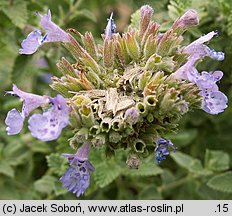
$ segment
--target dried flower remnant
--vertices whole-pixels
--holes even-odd
[[[82,195],[89,186],[90,174],[94,169],[89,161],[88,156],[90,149],[104,147],[113,153],[120,149],[124,149],[128,157],[127,163],[130,168],[139,168],[139,164],[143,162],[143,157],[153,154],[158,164],[168,156],[171,148],[176,152],[176,148],[171,141],[164,138],[168,133],[176,132],[178,128],[178,123],[183,115],[195,109],[202,109],[211,114],[217,114],[223,112],[227,105],[228,100],[225,94],[219,91],[217,83],[223,77],[223,72],[219,71],[209,72],[204,71],[200,73],[196,67],[198,62],[208,56],[214,60],[222,61],[225,54],[209,48],[205,43],[210,41],[217,34],[214,30],[186,46],[181,44],[184,39],[182,35],[189,28],[199,23],[197,12],[193,10],[186,11],[184,15],[175,21],[171,28],[165,32],[159,32],[159,24],[153,21],[153,9],[148,5],[144,5],[140,10],[138,28],[130,26],[127,31],[121,34],[115,32],[115,26],[112,12],[107,22],[102,44],[96,44],[91,33],[79,34],[82,41],[78,43],[75,38],[62,30],[52,22],[50,12],[41,17],[41,26],[48,31],[43,38],[38,30],[30,34],[22,44],[23,48],[20,53],[30,54],[35,52],[43,42],[63,41],[66,48],[73,56],[76,61],[70,62],[64,56],[57,64],[58,68],[62,73],[62,77],[52,77],[51,87],[60,93],[57,97],[47,99],[51,104],[50,108],[42,113],[32,115],[29,120],[29,128],[34,136],[43,141],[55,139],[59,136],[61,131],[69,122],[73,128],[74,135],[71,139],[73,148],[82,145],[75,155],[65,154],[69,161],[69,167],[61,178],[64,187],[78,196]],[[21,129],[24,116],[14,109],[8,113],[6,121],[9,134],[17,133]],[[14,117],[18,121],[18,125],[11,124]],[[27,113],[31,108],[27,105]]]

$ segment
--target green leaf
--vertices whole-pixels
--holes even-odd
[[[227,173],[220,174],[213,177],[207,182],[207,186],[208,186],[213,189],[219,191],[227,193],[232,193],[232,172],[225,172]]]
[[[171,153],[171,156],[178,165],[186,169],[190,169],[189,168],[194,161],[194,160],[195,159],[190,156],[186,154],[179,152],[174,152],[176,153]]]
[[[160,174],[164,171],[161,168],[156,165],[153,159],[153,157],[149,157],[145,159],[144,159],[141,164],[139,168],[140,169],[130,169],[127,167],[124,168],[124,170],[123,174],[127,176],[155,176]]]
[[[50,155],[46,157],[48,165],[51,170],[51,171],[60,176],[63,175],[67,168],[67,159],[63,156],[62,156],[58,153],[54,153],[50,154]]]
[[[195,129],[190,129],[181,131],[177,134],[173,135],[169,135],[168,138],[172,140],[174,144],[175,143],[178,144],[178,147],[183,147],[188,145],[197,137],[198,133],[199,132]]]
[[[207,148],[205,155],[205,167],[210,170],[215,171],[224,171],[229,169],[230,159],[228,154],[222,151],[212,150],[208,150]]]
[[[118,166],[116,162],[112,159],[105,161],[95,166],[94,179],[95,180],[97,185],[102,188],[106,186],[116,179],[121,173],[122,169],[120,166]]]
[[[27,21],[28,17],[27,6],[27,1],[17,0],[15,0],[8,4],[4,4],[0,5],[0,10],[2,10],[5,14],[12,22],[14,25],[22,29],[25,25]]]
[[[14,64],[15,58],[17,54],[18,53],[14,53],[14,51],[8,47],[1,47],[0,58],[0,69],[1,73],[0,74],[0,82],[1,84],[0,89],[2,90],[7,87],[10,83],[11,81],[11,77]]]
[[[174,152],[176,153],[171,153],[171,156],[178,165],[188,170],[188,171],[197,175],[210,175],[211,173],[211,172],[203,168],[202,164],[201,164],[200,160],[193,158],[190,156],[186,154],[179,152]]]
[[[140,200],[161,200],[162,198],[161,194],[158,191],[156,186],[154,185],[150,185],[146,187],[139,193],[138,198]]]
[[[40,179],[34,182],[34,187],[36,191],[46,194],[49,194],[54,190],[56,178],[55,178],[51,176],[45,175],[47,176],[44,176]]]
[[[6,161],[2,160],[1,162],[0,160],[0,173],[13,178],[14,176],[14,170]]]

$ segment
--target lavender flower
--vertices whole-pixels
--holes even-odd
[[[176,147],[174,145],[170,140],[166,140],[162,138],[158,138],[160,139],[157,139],[156,143],[157,145],[155,150],[156,152],[156,160],[158,164],[163,160],[167,159],[166,158],[166,155],[170,155],[168,154],[170,153],[168,147],[171,146],[169,147],[173,148],[174,152],[176,151]]]
[[[214,31],[211,32],[201,37],[190,44],[188,46],[184,48],[183,52],[189,54],[192,59],[193,56],[195,60],[201,59],[205,57],[206,56],[208,56],[213,59],[220,61],[224,60],[224,53],[222,52],[216,52],[215,50],[211,50],[208,46],[204,45],[204,43],[209,41],[210,40],[216,35],[218,35],[218,33]]]
[[[41,20],[41,25],[47,32],[43,37],[40,31],[36,29],[30,33],[29,34],[26,39],[23,40],[21,44],[22,48],[18,50],[20,54],[28,54],[26,55],[32,54],[37,51],[37,50],[43,43],[48,42],[60,42],[58,41],[65,42],[69,42],[69,34],[67,33],[58,26],[53,22],[51,20],[51,13],[48,9],[48,13],[42,16],[41,14],[37,13],[40,16]]]
[[[109,19],[107,19],[108,21],[105,31],[105,38],[106,40],[110,40],[112,37],[113,33],[115,33],[116,27],[116,26],[113,19],[113,12],[112,12]]]
[[[29,124],[28,128],[33,136],[42,141],[50,141],[58,138],[63,128],[67,126],[69,122],[69,109],[64,98],[60,95],[58,95],[54,98],[50,99],[50,103],[52,104],[52,107],[46,111],[41,114],[34,114],[30,117],[28,122]]]
[[[6,130],[8,135],[12,135],[17,134],[20,132],[23,127],[23,123],[25,118],[29,116],[30,112],[37,108],[41,106],[49,103],[49,98],[46,96],[41,96],[25,92],[21,90],[15,85],[13,83],[13,91],[8,91],[5,93],[9,94],[16,95],[22,99],[23,100],[22,113],[21,113],[15,109],[15,108],[9,111],[5,120],[5,122],[7,126]]]
[[[69,117],[68,115],[69,109],[66,103],[64,98],[60,95],[58,95],[54,98],[50,98],[47,96],[41,96],[25,92],[21,90],[15,85],[13,85],[13,91],[8,91],[5,93],[19,96],[24,102],[22,109],[22,113],[21,113],[15,109],[10,110],[7,115],[5,122],[7,126],[6,130],[8,135],[12,135],[17,134],[21,131],[25,118],[28,117],[31,112],[37,108],[50,103],[53,104],[51,108],[42,114],[33,114],[29,119],[29,128],[33,136],[43,141],[47,141],[56,139],[60,134],[63,128],[66,127],[69,121]]]
[[[74,193],[78,197],[82,195],[86,190],[89,186],[90,182],[90,172],[94,171],[94,167],[90,163],[88,160],[89,153],[90,149],[90,144],[86,143],[75,153],[77,154],[64,154],[69,160],[69,167],[68,169],[60,179],[63,183],[63,187],[67,188],[70,192]]]

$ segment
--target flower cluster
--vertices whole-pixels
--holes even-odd
[[[21,91],[14,85],[13,90],[6,93],[19,96],[24,102],[22,112],[13,109],[8,112],[6,119],[7,131],[9,135],[17,134],[22,130],[24,120],[37,107],[51,106],[41,114],[33,114],[28,121],[30,130],[33,136],[43,141],[55,140],[59,136],[63,128],[69,124],[74,130],[74,136],[70,140],[71,146],[75,149],[80,146],[75,154],[63,154],[69,159],[69,167],[60,180],[65,188],[78,196],[82,195],[90,184],[90,172],[94,171],[94,167],[90,163],[88,158],[90,149],[104,147],[114,151],[121,148],[128,149],[128,156],[127,163],[130,168],[139,168],[141,158],[154,153],[157,163],[164,161],[169,153],[169,146],[176,152],[176,148],[169,139],[160,138],[170,133],[176,131],[181,117],[189,111],[195,109],[202,109],[211,114],[222,113],[227,106],[227,97],[218,88],[217,83],[224,74],[220,71],[198,73],[195,65],[207,56],[215,60],[222,61],[225,53],[214,51],[204,44],[212,39],[217,33],[213,31],[203,36],[187,46],[182,46],[183,34],[186,30],[199,22],[196,11],[192,10],[187,11],[184,15],[176,20],[170,29],[163,33],[159,32],[160,25],[152,20],[153,10],[149,5],[141,6],[139,26],[129,26],[128,31],[122,34],[117,33],[112,14],[108,20],[101,45],[96,45],[92,34],[88,32],[84,35],[78,32],[81,39],[81,44],[69,33],[64,31],[51,21],[51,15],[50,11],[43,16],[38,13],[41,19],[41,25],[47,32],[43,37],[38,29],[30,33],[21,45],[20,54],[33,54],[43,43],[61,41],[76,61],[71,63],[64,57],[57,63],[57,67],[62,73],[62,77],[52,77],[51,87],[60,94],[53,98],[46,96],[39,96]]]

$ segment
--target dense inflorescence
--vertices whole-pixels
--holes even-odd
[[[82,195],[89,185],[90,173],[94,169],[88,160],[89,150],[93,148],[105,147],[108,153],[120,148],[127,149],[129,153],[127,163],[130,168],[138,168],[142,157],[153,154],[159,164],[169,153],[169,147],[176,149],[171,141],[163,138],[169,133],[176,131],[181,117],[186,113],[194,109],[202,109],[211,114],[222,113],[227,106],[227,97],[218,88],[217,83],[224,74],[220,71],[199,73],[196,68],[197,62],[207,56],[218,61],[224,60],[224,53],[212,50],[204,44],[213,38],[218,33],[210,32],[187,46],[180,45],[184,39],[182,35],[189,27],[199,24],[197,14],[194,10],[187,11],[183,16],[176,20],[170,29],[164,33],[159,32],[160,25],[152,20],[153,11],[150,6],[146,5],[140,8],[140,20],[138,28],[129,26],[128,31],[122,34],[116,33],[116,26],[113,21],[113,12],[108,20],[103,39],[103,44],[96,44],[91,33],[82,34],[73,29],[66,32],[61,29],[51,21],[51,15],[50,11],[43,16],[39,14],[41,18],[41,25],[47,32],[43,37],[38,29],[30,33],[22,43],[21,54],[33,54],[43,43],[61,41],[74,57],[75,61],[71,63],[64,57],[57,63],[57,67],[62,73],[62,77],[53,77],[51,87],[60,94],[53,98],[25,93],[14,86],[13,91],[8,93],[15,94],[24,100],[23,111],[19,112],[15,109],[9,111],[6,120],[8,134],[18,134],[23,126],[23,122],[30,112],[38,107],[51,105],[51,107],[42,114],[33,114],[28,121],[33,136],[43,141],[56,139],[69,122],[75,134],[70,141],[70,145],[74,148],[78,148],[76,155],[64,154],[69,160],[69,168],[61,178],[64,187],[78,196]],[[82,45],[75,39],[75,35],[81,38]],[[12,119],[16,118],[19,123],[15,125]],[[74,37],[69,33],[75,33]]]

